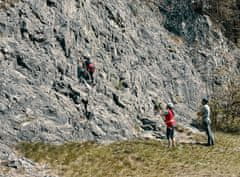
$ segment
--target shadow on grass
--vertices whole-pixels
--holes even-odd
[[[199,146],[204,146],[205,147],[210,146],[206,143],[202,142],[181,142],[178,144],[182,145],[186,145]]]
[[[209,147],[211,146],[207,144],[209,143],[196,142],[195,145],[207,147]]]

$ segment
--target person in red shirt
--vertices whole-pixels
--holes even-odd
[[[166,134],[168,141],[168,147],[173,147],[171,146],[175,147],[176,146],[175,141],[174,135],[175,133],[176,122],[175,118],[175,114],[173,110],[174,107],[172,103],[168,103],[166,108],[167,110],[164,114],[165,119],[164,120],[167,128],[166,133]]]
[[[86,58],[85,63],[85,68],[88,73],[89,73],[90,77],[91,78],[89,78],[92,83],[94,83],[94,77],[95,67],[94,63],[92,63],[89,57],[84,57]]]

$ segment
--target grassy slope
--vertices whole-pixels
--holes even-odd
[[[217,134],[217,144],[214,148],[201,145],[180,144],[177,148],[169,150],[166,146],[165,142],[161,142],[148,140],[144,141],[140,140],[128,142],[115,143],[110,145],[99,145],[91,143],[77,144],[79,143],[72,143],[58,146],[39,144],[21,144],[17,149],[27,157],[39,162],[50,163],[60,176],[73,177],[83,176],[84,177],[123,177],[128,176],[141,177],[182,176],[214,176],[219,177],[236,176],[240,176],[240,136],[235,135]]]

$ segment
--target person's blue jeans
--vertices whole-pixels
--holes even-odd
[[[206,132],[208,139],[208,144],[209,146],[214,145],[214,137],[212,132],[210,123],[208,123],[204,122],[203,125],[204,123],[204,128]]]

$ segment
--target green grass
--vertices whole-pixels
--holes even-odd
[[[236,176],[240,176],[240,136],[227,134],[217,133],[217,143],[215,147],[208,147],[201,145],[179,144],[177,148],[170,149],[166,148],[166,141],[141,140],[120,142],[107,145],[102,145],[91,143],[70,143],[62,145],[50,145],[39,143],[35,144],[23,143],[18,146],[18,151],[37,162],[48,163],[52,168],[57,173],[61,176],[68,177],[123,177],[127,176],[138,177],[157,177],[178,176],[182,177],[191,176],[214,176],[219,177]]]

